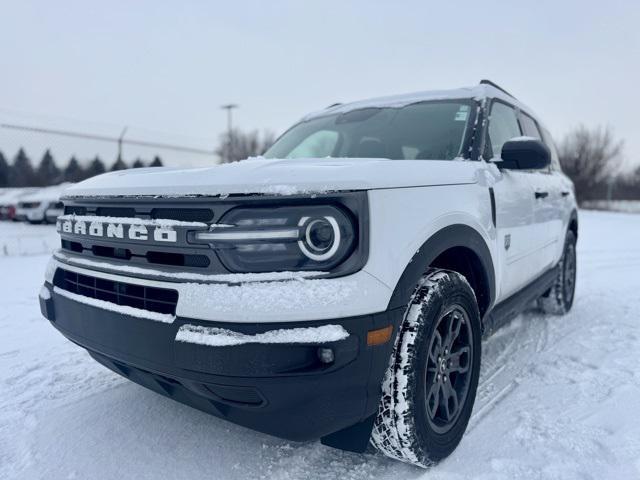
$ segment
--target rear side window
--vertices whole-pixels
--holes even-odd
[[[487,154],[493,157],[500,157],[503,145],[508,141],[513,138],[521,136],[521,133],[515,109],[503,103],[494,101],[492,105],[489,119],[489,123],[487,149]]]
[[[535,138],[539,140],[543,140],[541,134],[535,121],[528,115],[523,113],[521,117],[521,122],[523,130],[524,135],[526,136]]]

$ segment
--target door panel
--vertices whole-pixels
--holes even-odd
[[[496,199],[496,221],[498,258],[502,279],[497,297],[497,301],[507,298],[535,278],[536,264],[536,259],[534,255],[536,244],[533,240],[535,234],[534,211],[534,192],[529,178],[530,173],[504,170],[498,173],[499,179],[493,187]]]
[[[532,241],[535,245],[534,254],[536,259],[535,266],[535,276],[539,275],[553,266],[556,260],[557,244],[559,240],[559,233],[562,229],[561,203],[561,195],[559,181],[552,167],[539,170],[532,170],[527,173],[534,192],[534,226],[532,234]],[[520,122],[524,135],[535,138],[548,144],[537,121],[531,116],[520,110]],[[551,152],[556,151],[550,147]]]
[[[535,279],[539,270],[536,254],[540,241],[535,222],[535,198],[530,171],[504,170],[498,171],[494,163],[498,180],[494,186],[494,191],[496,198],[496,212],[497,248],[502,279],[496,301],[504,300]],[[522,135],[518,112],[504,101],[492,100],[485,142],[485,156],[496,160],[500,159],[502,146],[510,139]]]
[[[560,238],[560,233],[563,229],[561,188],[559,180],[553,172],[533,172],[530,176],[534,192],[534,220],[537,249],[536,254],[537,260],[537,271],[538,275],[549,269],[555,264]]]

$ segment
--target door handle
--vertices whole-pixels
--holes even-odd
[[[570,192],[568,191],[562,191],[561,194],[562,198],[563,197],[569,196]]]
[[[545,191],[536,191],[535,193],[535,197],[536,199],[540,199],[548,197],[549,193]]]

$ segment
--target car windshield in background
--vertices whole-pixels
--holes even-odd
[[[412,104],[399,108],[365,108],[342,113],[313,118],[295,125],[280,138],[265,154],[265,158],[377,158],[407,160],[450,160],[460,156],[472,114],[472,100],[432,101]]]

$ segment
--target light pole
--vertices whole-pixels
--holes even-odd
[[[128,129],[129,128],[125,126],[122,131],[118,139],[118,152],[117,161],[120,161],[122,158],[122,145],[124,137]]]
[[[220,108],[227,111],[227,121],[228,143],[228,149],[227,153],[229,162],[233,161],[233,142],[232,119],[232,110],[239,107],[237,104],[228,104],[220,106]]]

